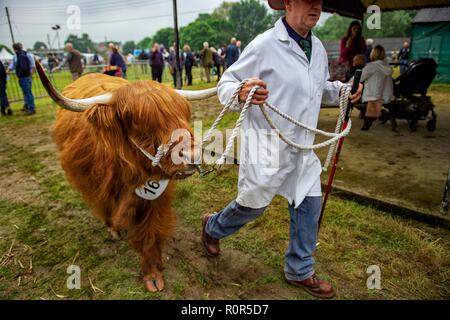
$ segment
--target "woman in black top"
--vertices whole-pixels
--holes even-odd
[[[188,81],[187,85],[190,86],[192,86],[192,79],[193,81],[192,73],[192,69],[194,62],[194,56],[189,45],[185,45],[183,48],[184,53],[185,57],[184,63],[186,72],[186,74]]]
[[[4,115],[12,115],[12,110],[11,110],[7,96],[6,89],[6,80],[7,76],[6,71],[3,64],[1,60],[0,61],[0,100],[1,114]]]

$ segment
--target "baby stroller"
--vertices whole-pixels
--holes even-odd
[[[417,130],[419,120],[428,120],[426,128],[430,131],[434,131],[436,127],[437,118],[432,101],[430,96],[427,96],[427,91],[429,87],[436,75],[437,64],[432,58],[423,58],[411,62],[404,73],[394,80],[394,99],[389,103],[385,105],[380,119],[383,124],[390,120],[394,131],[397,125],[396,119],[406,119],[409,124],[409,129],[413,132]]]

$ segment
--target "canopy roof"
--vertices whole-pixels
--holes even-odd
[[[437,7],[446,7],[450,6],[450,0],[374,0],[348,0],[344,1],[328,0],[324,0],[323,9],[326,12],[337,13],[344,16],[362,19],[367,10],[367,7],[371,5],[377,5],[382,11],[389,11],[411,9],[417,9]]]
[[[2,48],[1,52],[0,50],[0,60],[4,61],[6,60],[8,61],[13,59],[13,55],[8,52],[5,48]]]

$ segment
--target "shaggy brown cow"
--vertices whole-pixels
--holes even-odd
[[[50,96],[64,109],[58,111],[54,135],[60,154],[61,163],[69,181],[81,194],[95,215],[105,222],[114,235],[126,233],[126,238],[141,255],[141,268],[145,285],[148,290],[153,292],[164,289],[162,270],[161,247],[165,239],[171,235],[175,224],[175,217],[172,207],[174,182],[170,179],[165,190],[157,199],[147,200],[137,195],[136,189],[144,185],[150,180],[155,182],[146,186],[144,193],[152,192],[151,187],[157,187],[160,179],[184,178],[194,173],[196,167],[185,160],[194,152],[193,147],[181,152],[183,163],[175,164],[170,152],[184,139],[176,141],[162,157],[159,166],[154,166],[144,153],[155,155],[159,146],[168,143],[171,139],[173,131],[177,129],[185,129],[191,133],[190,124],[191,105],[182,95],[188,95],[191,100],[213,95],[215,89],[192,92],[178,92],[156,82],[150,81],[129,82],[123,79],[100,74],[87,74],[65,88],[62,95],[52,87],[41,66],[37,62],[37,67],[41,80]]]

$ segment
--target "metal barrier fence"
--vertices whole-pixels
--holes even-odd
[[[151,80],[151,66],[144,62],[137,62],[127,66],[127,80]],[[58,90],[62,90],[66,86],[73,82],[71,74],[68,68],[63,68],[55,72],[46,71],[47,75],[52,83]],[[10,102],[23,101],[23,95],[16,76],[14,72],[8,75],[7,90],[8,99]],[[48,96],[40,81],[38,74],[35,72],[32,77],[32,91],[35,98],[42,98]],[[98,72],[101,73],[106,65],[89,65],[84,68],[83,74]],[[168,67],[166,67],[163,73],[163,83],[173,83],[172,75],[170,73]],[[203,75],[199,68],[194,67],[193,72],[194,77],[203,79]],[[183,72],[183,80],[187,76]]]

